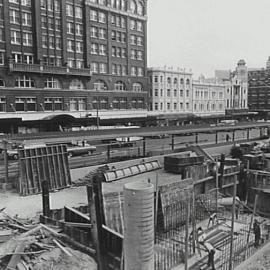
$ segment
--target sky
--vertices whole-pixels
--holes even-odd
[[[239,59],[244,59],[249,68],[265,67],[266,61],[270,55],[270,0],[148,0],[148,67],[179,67],[187,70],[192,69],[195,78],[202,74],[208,77],[213,77],[216,69],[229,69],[234,70]]]

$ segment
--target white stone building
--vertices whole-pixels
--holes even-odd
[[[225,94],[225,84],[217,82],[215,79],[205,79],[202,75],[197,81],[193,80],[192,87],[192,111],[194,115],[199,116],[206,116],[225,115],[225,98],[224,100]]]
[[[148,68],[148,77],[150,78],[149,97],[149,102],[150,110],[154,113],[161,114],[159,113],[168,114],[186,114],[192,112],[192,73],[179,68],[176,71],[172,68],[165,67],[163,68]]]

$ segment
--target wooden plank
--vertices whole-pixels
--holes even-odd
[[[38,151],[38,148],[35,148],[34,150],[36,158],[37,173],[38,173],[37,177],[38,185],[39,189],[41,189],[42,178],[41,177],[41,172],[42,166],[40,166],[40,159]]]
[[[90,222],[90,217],[85,214],[84,214],[73,208],[65,206],[64,208],[65,214],[64,221],[67,222],[88,223],[87,224],[91,223]]]

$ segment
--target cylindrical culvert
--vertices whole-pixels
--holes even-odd
[[[124,186],[124,258],[125,270],[154,270],[154,186],[149,183],[136,182],[134,183],[129,183]]]

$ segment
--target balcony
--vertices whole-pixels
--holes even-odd
[[[9,64],[9,70],[12,72],[28,72],[33,73],[52,74],[63,75],[80,76],[87,77],[91,76],[91,70],[86,68],[81,69],[75,68],[56,66],[51,66],[35,64],[15,63],[11,62]]]

